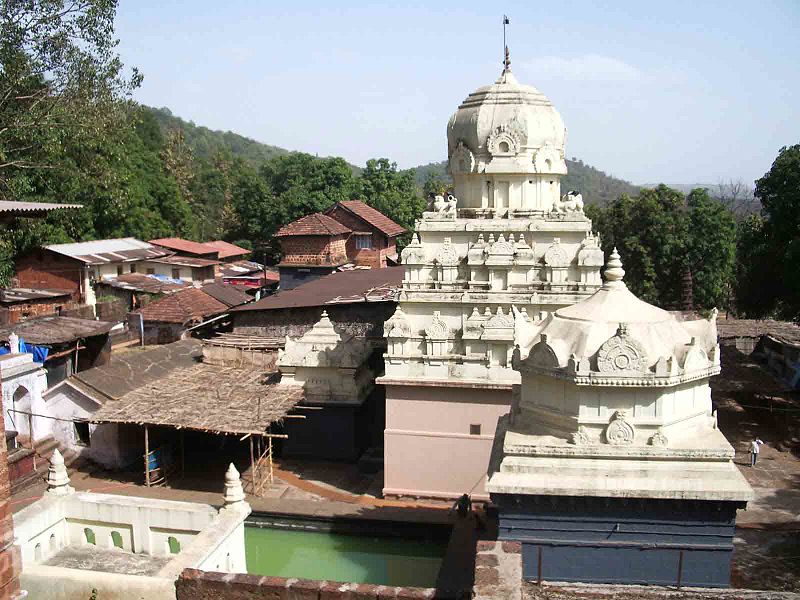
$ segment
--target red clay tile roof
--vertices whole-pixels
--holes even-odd
[[[174,238],[163,238],[151,240],[149,243],[173,250],[201,256],[206,256],[219,251],[215,248],[210,248],[202,243],[192,241],[181,238],[172,237]]]
[[[276,237],[287,236],[320,235],[329,236],[350,234],[351,230],[329,216],[319,213],[313,213],[290,223],[279,230],[275,235]]]
[[[234,308],[231,312],[320,306],[332,304],[338,304],[383,301],[395,301],[401,288],[405,271],[404,267],[388,267],[377,269],[358,269],[336,272],[308,282],[290,290],[280,291],[259,301]]]
[[[228,242],[220,240],[205,242],[202,245],[212,250],[218,251],[219,258],[223,259],[235,256],[245,256],[251,253],[251,251]]]
[[[379,211],[361,201],[355,200],[338,202],[338,204],[390,237],[398,236],[406,232],[405,228],[396,223]],[[329,212],[334,209],[329,209]]]
[[[142,315],[145,321],[153,321],[185,324],[194,321],[198,321],[226,311],[228,306],[198,288],[190,288],[169,295],[162,299],[148,304],[140,309],[133,311]]]

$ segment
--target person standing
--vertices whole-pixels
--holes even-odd
[[[751,463],[751,467],[755,467],[760,451],[760,445],[765,443],[757,437],[754,437],[751,443],[750,448]]]

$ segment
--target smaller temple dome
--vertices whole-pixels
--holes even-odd
[[[702,319],[703,323],[679,321],[673,314],[639,299],[627,287],[623,279],[625,273],[619,255],[615,247],[606,266],[604,285],[586,300],[557,310],[538,325],[518,321],[518,341],[524,340],[528,343],[520,343],[521,349],[534,359],[534,354],[542,355],[540,345],[545,342],[560,368],[566,367],[570,360],[577,362],[591,360],[593,372],[623,371],[655,372],[663,369],[656,364],[675,361],[685,370],[713,367],[717,357],[716,336],[710,333],[715,327],[715,315],[709,320]],[[695,359],[699,355],[705,356],[700,360]],[[634,357],[634,361],[624,359]]]

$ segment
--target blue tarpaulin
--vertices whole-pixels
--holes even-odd
[[[34,362],[42,363],[45,361],[49,353],[49,348],[45,347],[26,344],[23,338],[19,338],[19,348],[21,353],[32,353]],[[0,355],[4,355],[10,353],[10,349],[8,346],[0,347]]]

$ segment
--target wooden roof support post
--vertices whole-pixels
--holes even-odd
[[[144,439],[145,451],[144,455],[145,467],[145,483],[147,487],[150,487],[150,462],[149,439],[149,433],[148,426],[146,423],[144,426]]]
[[[256,486],[256,470],[254,456],[253,437],[251,434],[249,437],[251,468],[252,492],[255,496],[257,487]]]
[[[268,437],[268,443],[269,475],[269,482],[270,484],[274,483],[273,466],[273,444],[272,437]]]

